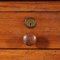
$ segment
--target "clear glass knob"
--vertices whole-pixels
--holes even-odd
[[[35,35],[31,34],[27,34],[23,36],[23,40],[24,44],[28,45],[29,46],[33,45],[34,44],[35,44],[37,39]]]

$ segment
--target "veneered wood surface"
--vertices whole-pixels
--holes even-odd
[[[29,12],[1,12],[0,15],[0,48],[36,48],[34,47],[39,48],[60,48],[60,13],[59,13],[54,12],[56,13],[47,12],[49,13],[45,12],[46,13],[42,12],[43,13],[37,12],[39,13],[31,12],[33,13]],[[23,42],[23,37],[25,34],[29,33],[27,34],[32,34],[36,35],[37,39],[37,43],[34,45],[30,46],[26,46]],[[27,19],[28,17],[32,17],[35,18],[35,19],[37,23],[36,27],[31,29],[26,27],[24,23],[26,17]]]
[[[42,2],[44,1],[40,2],[39,1],[37,2],[0,2],[0,11],[60,11],[60,0],[59,2],[57,1],[52,1],[54,2],[51,1],[47,2],[49,1],[45,2]]]
[[[0,50],[0,60],[18,60],[16,59],[21,60],[60,60],[60,50]]]
[[[60,2],[0,2],[0,48],[60,48],[60,11],[59,13],[60,9]],[[14,50],[0,49],[0,60],[18,60],[16,59],[21,60],[60,60],[60,50]],[[38,39],[38,43],[32,46],[26,46],[24,43],[23,45],[22,39],[23,35],[27,33],[32,33],[36,35]],[[37,22],[37,26],[35,28],[31,29],[26,28],[26,26],[24,24],[24,19],[27,17],[33,17],[35,18]],[[37,11],[35,12],[27,12],[28,11]],[[39,11],[41,12],[36,12]],[[23,12],[24,10],[25,12]]]

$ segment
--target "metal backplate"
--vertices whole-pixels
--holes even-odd
[[[25,21],[25,25],[30,28],[32,28],[36,26],[36,20],[34,18],[30,17],[28,18],[26,18]]]

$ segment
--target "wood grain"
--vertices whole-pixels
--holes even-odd
[[[59,13],[55,12],[55,13],[48,12],[44,12],[40,13],[39,11],[38,13],[32,12],[34,13],[28,12],[1,12],[0,15],[0,48],[60,48],[60,27],[59,29],[60,25],[60,11]],[[37,36],[37,43],[34,45],[30,46],[26,46],[23,42],[23,37],[25,34],[29,33],[27,34],[33,34]],[[26,17],[27,18],[28,17],[32,17],[35,18],[35,19],[37,23],[36,27],[31,29],[27,28],[24,23]]]
[[[0,50],[0,60],[18,60],[16,59],[21,60],[60,60],[60,50]]]
[[[39,2],[0,2],[0,11],[60,11],[60,0],[59,2],[57,1],[52,1],[54,2],[51,1],[47,2],[49,1],[45,2],[41,2],[37,1]]]
[[[56,1],[55,3],[55,1],[51,2],[53,1],[49,2],[48,1],[46,2],[41,2],[37,1],[39,2],[0,2],[0,60],[18,60],[16,59],[21,60],[60,60],[60,50],[21,50],[17,49],[17,50],[13,48],[52,48],[54,49],[55,47],[56,49],[59,48],[60,48],[60,2]],[[26,33],[31,34],[29,33],[36,35],[37,37],[37,42],[36,44],[31,46],[27,46],[23,43],[23,39],[22,39],[25,34],[28,34]],[[26,17],[31,17],[35,18],[35,19],[37,23],[36,27],[31,29],[27,28],[24,23],[25,18],[28,18]],[[13,49],[9,49],[10,48],[11,48]],[[7,50],[6,48],[7,48],[8,48]]]

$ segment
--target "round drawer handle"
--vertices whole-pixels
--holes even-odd
[[[35,35],[31,34],[27,34],[23,36],[23,40],[24,44],[28,45],[29,46],[33,45],[34,44],[35,44],[37,39]]]

